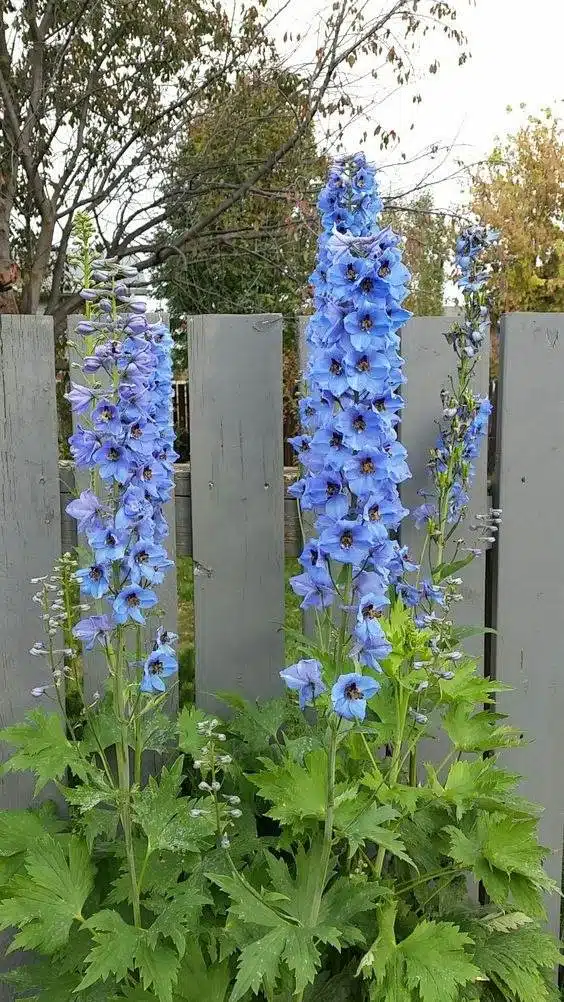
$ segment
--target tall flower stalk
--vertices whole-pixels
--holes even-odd
[[[87,317],[78,324],[81,382],[73,383],[67,396],[76,416],[76,428],[69,440],[77,471],[87,471],[90,485],[66,507],[89,546],[88,560],[74,572],[82,595],[95,610],[76,624],[72,632],[87,651],[100,644],[106,658],[113,713],[119,726],[116,754],[120,812],[130,876],[135,924],[140,924],[139,886],[134,855],[130,794],[133,783],[140,783],[142,743],[139,700],[153,696],[153,702],[162,701],[167,678],[178,671],[172,640],[159,623],[156,588],[172,565],[163,544],[169,532],[162,506],[170,499],[173,485],[174,435],[172,426],[171,335],[165,324],[148,322],[145,303],[127,285],[134,272],[113,262],[95,261],[86,270],[93,283],[81,293],[88,306]],[[132,775],[129,749],[134,748]],[[148,620],[152,622],[151,640],[148,633]]]
[[[455,259],[457,284],[463,299],[463,315],[445,335],[457,358],[457,375],[441,393],[443,411],[439,435],[430,456],[429,469],[432,485],[425,498],[425,502],[413,512],[416,524],[426,526],[427,534],[423,550],[429,562],[432,578],[436,585],[443,580],[455,561],[460,567],[480,552],[480,543],[493,541],[499,524],[500,512],[492,511],[478,516],[476,546],[466,547],[458,535],[458,528],[467,511],[471,484],[475,473],[473,462],[478,456],[483,438],[487,433],[489,417],[492,409],[489,398],[475,394],[473,379],[483,343],[487,337],[489,324],[486,289],[488,273],[483,264],[483,256],[489,246],[497,240],[498,234],[479,226],[473,226],[464,230],[457,239]],[[445,547],[453,539],[453,551],[445,565]]]
[[[305,472],[292,489],[302,508],[315,512],[316,537],[307,542],[299,559],[304,571],[290,582],[305,608],[315,608],[327,622],[336,617],[341,625],[333,634],[333,664],[336,672],[347,657],[376,672],[390,648],[377,619],[388,602],[388,587],[403,569],[403,551],[391,537],[405,514],[397,486],[410,475],[404,448],[398,440],[397,427],[403,402],[399,391],[404,380],[397,332],[410,315],[401,305],[406,296],[409,275],[401,260],[398,237],[388,228],[380,230],[376,222],[382,206],[377,189],[374,170],[360,154],[335,163],[318,201],[323,225],[316,268],[311,279],[316,310],[307,327],[309,362],[305,375],[309,392],[300,405],[306,432],[292,440]],[[348,624],[355,621],[351,637]]]

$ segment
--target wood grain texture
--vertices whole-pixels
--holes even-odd
[[[278,673],[283,665],[284,586],[283,581],[283,478],[281,369],[282,325],[280,316],[194,316],[189,359],[190,385],[191,475],[195,601],[196,692],[198,704],[210,709],[218,707],[213,694],[219,690],[235,690],[251,698],[270,696],[282,690]]]
[[[498,428],[498,467],[494,499],[504,509],[497,554],[498,565],[495,660],[497,677],[512,687],[512,691],[500,694],[498,702],[501,712],[508,713],[514,726],[522,727],[529,741],[524,748],[507,753],[507,765],[524,776],[521,793],[544,808],[540,822],[541,842],[550,849],[546,870],[561,886],[564,802],[562,711],[564,707],[564,682],[562,625],[564,602],[564,538],[562,533],[560,500],[564,492],[564,314],[514,314],[503,317]],[[548,903],[551,929],[559,936],[560,900],[553,894]]]
[[[403,504],[411,511],[425,500],[417,492],[430,487],[427,469],[430,448],[434,446],[442,413],[440,389],[448,384],[448,377],[456,374],[456,355],[443,335],[453,321],[447,317],[413,317],[401,333],[401,350],[408,382],[403,389],[405,402],[399,436],[407,449],[412,478],[401,485]],[[453,606],[453,616],[459,624],[483,628],[485,616],[485,552],[461,572],[463,601]],[[470,514],[460,527],[460,535],[472,546],[474,534],[469,530],[473,514],[485,512],[488,506],[487,489],[487,444],[484,438],[480,455],[475,464],[476,472],[471,492]],[[421,744],[421,761],[441,762],[450,747],[447,736],[439,730],[438,718],[430,728],[435,735]],[[409,515],[401,524],[401,542],[409,547],[410,556],[419,563],[425,531],[417,529]],[[477,392],[487,394],[488,382],[489,352],[485,350],[475,373],[474,385]],[[484,662],[484,636],[479,634],[464,641],[464,650]],[[423,576],[427,575],[428,565],[424,565]]]
[[[53,334],[51,317],[4,316],[0,317],[0,724],[4,727],[23,718],[27,710],[38,707],[30,689],[50,680],[43,659],[30,657],[29,651],[35,641],[44,640],[39,608],[31,599],[37,588],[29,579],[50,573],[61,552],[58,453]],[[0,808],[28,807],[32,797],[33,781],[31,776],[8,775],[0,777]],[[1,745],[0,756],[6,753]]]

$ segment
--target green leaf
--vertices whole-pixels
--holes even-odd
[[[230,910],[234,916],[245,923],[274,928],[287,924],[283,917],[264,902],[259,892],[254,890],[242,876],[236,877],[209,873],[205,875],[209,880],[221,888],[231,899]]]
[[[497,727],[497,720],[504,719],[503,715],[484,710],[473,714],[471,708],[464,703],[457,703],[448,711],[443,720],[444,729],[457,749],[461,751],[474,752],[493,750],[497,748],[517,747],[523,743],[520,732],[516,729],[507,725]]]
[[[452,923],[422,920],[411,934],[399,944],[398,949],[405,963],[407,983],[411,989],[418,989],[422,1002],[458,1002],[460,987],[480,976],[480,969],[473,964],[466,952],[466,947],[473,945],[471,938]]]
[[[76,822],[82,830],[90,852],[92,851],[96,838],[103,837],[108,841],[114,840],[116,835],[119,817],[117,811],[103,808],[95,808],[90,810],[84,815],[78,818]]]
[[[134,959],[138,941],[138,930],[126,923],[116,911],[103,910],[90,917],[85,924],[92,931],[95,943],[86,958],[87,970],[77,990],[81,990],[92,985],[99,980],[106,981],[109,976],[113,974],[118,982],[126,980],[128,972],[134,965]]]
[[[305,755],[303,766],[288,757],[281,766],[268,759],[260,759],[265,768],[263,772],[248,776],[249,780],[257,787],[261,797],[273,805],[267,813],[269,817],[279,821],[283,824],[298,824],[305,819],[324,819],[327,798],[327,753],[321,749]]]
[[[191,1002],[195,999],[201,1002],[225,1002],[232,979],[229,962],[225,960],[221,961],[215,960],[213,962],[203,955],[202,950],[197,938],[189,937],[187,941],[185,953],[179,970],[178,985],[174,995]]]
[[[386,822],[392,821],[398,817],[398,813],[388,805],[381,805],[375,802],[366,801],[363,807],[362,798],[358,797],[353,800],[346,801],[338,806],[335,812],[335,827],[338,833],[349,841],[349,852],[352,857],[368,841],[382,846],[396,856],[413,865],[405,850],[403,842],[393,830],[383,827]]]
[[[287,931],[284,952],[284,960],[294,975],[295,981],[295,994],[299,996],[303,993],[307,985],[314,982],[321,960],[320,954],[314,942],[313,936],[302,929],[292,927]]]
[[[178,743],[181,750],[195,759],[199,758],[201,750],[208,739],[198,729],[198,725],[212,719],[202,710],[192,705],[183,708],[178,718]]]
[[[0,811],[0,857],[7,857],[24,851],[33,845],[36,839],[47,833],[56,833],[65,829],[65,822],[56,817],[54,813],[45,806],[42,810],[6,810]]]
[[[442,700],[452,703],[463,702],[471,705],[492,703],[494,693],[508,690],[510,687],[502,683],[485,677],[478,673],[476,662],[472,660],[467,660],[457,667],[453,678],[448,680],[439,680]]]
[[[547,1002],[558,997],[550,983],[555,968],[562,960],[558,945],[552,937],[535,926],[527,925],[504,933],[491,930],[478,935],[474,959],[486,976],[502,990],[503,997],[517,1000],[517,1002]]]
[[[146,990],[152,989],[159,1002],[172,1002],[172,988],[176,983],[178,975],[179,963],[178,955],[172,950],[161,943],[155,949],[148,943],[145,937],[140,936],[135,953],[135,962],[140,973],[143,986]]]
[[[433,572],[433,581],[438,584],[448,577],[454,575],[460,570],[466,566],[474,560],[474,554],[469,554],[468,556],[451,562],[440,564]]]
[[[57,713],[48,714],[41,710],[34,710],[26,715],[25,721],[3,729],[0,733],[0,741],[15,747],[15,751],[2,766],[2,770],[6,772],[32,771],[37,777],[35,796],[39,793],[49,781],[63,778],[67,768],[84,780],[87,778],[87,768],[75,745],[66,738],[62,719]]]
[[[26,874],[14,876],[10,888],[12,896],[3,901],[0,918],[0,928],[5,929],[12,925],[21,928],[10,946],[9,951],[19,948],[36,949],[50,954],[67,942],[72,924],[75,920],[82,921],[82,908],[93,887],[94,870],[84,841],[76,837],[70,837],[65,848],[50,835],[39,836],[27,851],[25,863]]]
[[[197,851],[209,844],[215,828],[210,814],[192,818],[190,811],[194,806],[193,802],[179,796],[183,777],[183,756],[179,756],[171,768],[163,767],[159,780],[150,775],[147,785],[141,790],[133,794],[133,814],[136,821],[142,828],[147,838],[149,853],[156,850]]]
[[[247,750],[256,755],[268,750],[271,744],[277,737],[283,725],[297,713],[288,698],[277,698],[258,703],[245,702],[244,708],[239,709],[229,722],[229,732],[244,741]]]
[[[481,920],[481,924],[485,926],[488,930],[504,933],[515,930],[523,926],[531,924],[533,920],[530,916],[520,912],[512,912],[508,913],[495,913],[487,916]]]
[[[170,937],[176,947],[179,957],[183,955],[190,930],[197,930],[198,923],[204,905],[213,903],[211,897],[190,881],[185,881],[178,885],[170,895],[154,895],[150,898],[143,900],[143,906],[157,916],[147,931],[147,942],[152,948],[156,948],[159,937]]]
[[[276,984],[281,957],[286,943],[286,930],[282,928],[274,928],[262,938],[244,948],[241,952],[238,964],[238,972],[230,998],[230,1002],[238,1002],[249,990],[256,996],[259,991],[265,979],[271,984]]]
[[[395,925],[398,903],[395,899],[384,905],[378,912],[378,936],[370,948],[362,957],[357,970],[357,975],[362,974],[366,977],[372,976],[378,986],[384,983],[389,965],[395,962],[397,947],[395,933]]]

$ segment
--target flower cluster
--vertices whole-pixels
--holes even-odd
[[[232,756],[222,751],[220,747],[227,739],[226,734],[218,730],[220,723],[216,717],[197,722],[196,728],[198,737],[205,740],[197,759],[193,761],[194,768],[203,776],[197,788],[208,797],[208,803],[201,801],[189,811],[193,818],[212,819],[218,847],[225,849],[230,847],[229,831],[235,826],[235,820],[243,816],[240,808],[241,800],[239,796],[221,793],[225,772],[233,764]]]
[[[84,379],[80,384],[73,383],[67,396],[78,419],[70,444],[77,469],[90,471],[90,487],[66,507],[67,513],[76,519],[79,532],[85,535],[93,555],[90,563],[75,572],[82,594],[99,603],[99,614],[82,621],[75,627],[75,634],[89,650],[97,640],[104,646],[113,629],[130,623],[144,625],[146,612],[156,607],[158,599],[153,587],[161,582],[172,563],[162,543],[169,533],[162,506],[170,499],[173,487],[174,437],[171,408],[171,336],[165,324],[148,322],[145,303],[134,295],[126,281],[132,277],[132,270],[107,262],[94,263],[94,288],[83,290],[82,296],[90,305],[87,317],[77,325],[85,345],[81,367]],[[177,668],[174,652],[158,633],[155,648],[144,663],[143,691],[163,691],[162,679]]]
[[[354,617],[354,652],[349,652],[360,664],[377,670],[391,649],[378,620],[388,601],[388,585],[403,573],[405,554],[390,536],[406,513],[399,498],[398,485],[410,476],[404,448],[399,441],[396,430],[403,401],[399,391],[404,380],[398,330],[411,315],[400,306],[407,294],[406,284],[409,274],[401,261],[398,237],[389,229],[378,229],[377,218],[381,208],[373,169],[361,154],[335,162],[318,202],[323,224],[316,268],[311,278],[316,310],[308,325],[309,362],[305,375],[309,392],[299,405],[305,432],[291,441],[304,469],[303,477],[290,489],[303,508],[315,511],[317,537],[307,542],[300,558],[303,572],[291,580],[293,590],[303,598],[302,607],[326,608],[338,603]],[[349,582],[345,589],[335,583],[337,579]]]
[[[455,523],[463,516],[469,501],[469,489],[474,472],[472,462],[479,454],[482,440],[487,432],[489,418],[492,408],[488,398],[475,395],[471,385],[471,379],[481,346],[487,335],[489,321],[485,290],[488,273],[483,264],[483,257],[488,247],[498,239],[498,233],[479,226],[472,226],[462,232],[456,243],[457,283],[463,295],[463,319],[455,322],[445,337],[453,347],[458,358],[458,384],[442,391],[443,422],[435,447],[432,451],[429,466],[435,489],[413,514],[417,525],[426,524],[432,536],[439,537],[447,524]]]

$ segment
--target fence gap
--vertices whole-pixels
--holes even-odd
[[[281,381],[282,325],[280,316],[212,315],[193,317],[189,350],[192,502],[195,610],[196,691],[198,704],[212,710],[218,707],[214,692],[237,691],[249,698],[267,697],[280,692],[279,670],[283,665],[283,628],[284,616],[282,390]]]

